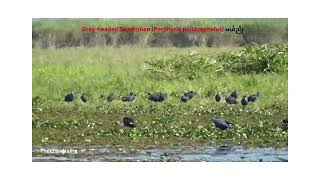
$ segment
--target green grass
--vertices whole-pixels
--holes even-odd
[[[165,145],[214,144],[225,143],[225,139],[237,144],[257,146],[287,146],[288,133],[278,120],[287,115],[288,105],[288,77],[286,73],[278,74],[250,74],[242,75],[229,73],[218,75],[214,73],[191,80],[187,78],[173,79],[156,79],[151,76],[144,61],[148,60],[153,57],[166,56],[193,51],[209,54],[215,57],[218,53],[237,49],[195,48],[182,49],[174,48],[79,48],[53,50],[49,49],[33,49],[32,93],[33,99],[32,113],[33,145],[109,145],[142,146],[158,144]],[[225,102],[216,104],[213,97],[208,97],[207,92],[225,92],[229,94],[235,88],[241,95],[254,94],[258,89],[262,97],[255,103],[243,108],[240,104],[228,106]],[[134,102],[126,103],[120,101],[119,96],[114,102],[109,103],[99,97],[115,91],[118,96],[127,94],[130,90],[138,94],[137,98]],[[237,125],[223,132],[211,126],[209,121],[214,117],[223,117],[230,120]],[[146,92],[164,91],[168,94],[168,98],[165,102],[156,104],[148,101]],[[131,115],[137,120],[137,128],[133,129],[123,127],[121,119],[125,115]],[[181,103],[178,98],[185,90],[194,90],[198,93],[189,103]],[[63,102],[64,96],[72,90],[77,94],[77,101],[70,103]],[[80,102],[79,97],[83,91],[89,95],[89,103]]]

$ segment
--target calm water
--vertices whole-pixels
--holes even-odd
[[[92,147],[83,148],[77,147],[33,147],[32,152],[32,161],[37,162],[42,161],[46,162],[50,161],[57,162],[61,161],[90,162],[94,161],[99,162],[125,161],[136,162],[144,162],[181,161],[199,161],[222,162],[257,162],[261,161],[284,162],[288,162],[288,148],[244,148],[240,146],[229,146],[213,147],[209,146],[201,147],[195,147],[187,146],[175,148],[153,147],[138,149],[119,147],[94,146]]]

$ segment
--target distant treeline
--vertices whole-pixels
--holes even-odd
[[[209,47],[232,46],[242,46],[254,42],[258,44],[271,43],[282,43],[288,41],[288,19],[33,19],[32,28],[32,48],[53,48],[76,47],[100,47],[106,46],[119,47],[123,46],[142,47],[188,47],[192,46]],[[233,26],[238,28],[240,24],[244,29],[243,34],[237,34],[234,32],[225,32],[221,33],[217,32],[140,32],[97,32],[93,33],[81,31],[82,27],[150,27],[154,26],[161,27],[223,27],[228,28]]]

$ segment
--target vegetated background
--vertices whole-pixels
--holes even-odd
[[[252,42],[259,44],[270,43],[280,43],[287,42],[288,38],[288,19],[242,19],[237,19],[33,19],[32,28],[32,48],[51,48],[74,47],[103,47],[107,46],[114,47],[126,46],[143,47],[193,47],[191,46],[206,47],[237,46],[243,46]],[[244,29],[244,34],[237,34],[233,32],[226,32],[222,33],[212,32],[208,33],[178,32],[116,32],[112,33],[108,32],[91,33],[87,32],[85,33],[81,31],[81,27],[151,27],[153,26],[162,27],[232,27],[233,26],[238,27],[240,24]]]

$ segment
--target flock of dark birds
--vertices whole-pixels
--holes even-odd
[[[214,118],[211,122],[212,125],[219,129],[224,130],[230,127],[230,125],[234,124],[230,122],[220,118]],[[164,93],[160,92],[153,93],[155,94],[148,93],[148,99],[153,102],[164,102],[167,97],[168,96]],[[250,101],[251,102],[253,103],[257,101],[260,95],[259,91],[255,94],[247,96],[243,96],[240,102],[244,107],[248,105]],[[225,96],[225,100],[227,104],[236,104],[238,103],[237,98],[238,98],[238,94],[236,90],[234,90],[229,96]],[[196,94],[195,92],[191,90],[182,94],[180,97],[181,102],[185,103],[191,100]],[[133,118],[128,116],[124,117],[123,118],[123,125],[132,128],[136,127],[135,126],[135,122]],[[137,95],[132,92],[124,96],[121,96],[121,100],[124,102],[130,102],[134,101]],[[65,100],[66,102],[70,102],[74,101],[76,97],[73,91],[65,96]],[[117,97],[115,93],[111,93],[105,98],[108,102],[112,102]],[[81,101],[84,102],[88,102],[88,97],[84,92],[80,97]],[[222,98],[222,97],[219,93],[215,95],[215,101],[217,102],[221,102]],[[283,125],[288,125],[288,118],[286,118],[282,120]],[[106,96],[102,95],[101,94],[100,98],[104,98]]]
[[[149,101],[158,102],[164,102],[167,97],[166,93],[159,92],[153,93],[155,94],[148,93],[147,92]],[[247,106],[250,102],[255,102],[258,98],[260,94],[257,92],[258,93],[248,96],[243,96],[240,102],[243,106]],[[196,94],[195,92],[191,90],[182,94],[180,97],[181,102],[185,103],[191,100]],[[230,95],[230,96],[225,97],[225,99],[226,103],[231,104],[236,104],[238,103],[237,98],[238,98],[238,94],[236,90],[234,90]],[[122,96],[121,95],[121,100],[125,102],[130,102],[134,101],[137,95],[132,92],[131,91],[128,95]],[[75,95],[73,91],[65,96],[65,101],[67,102],[71,102],[75,100]],[[106,98],[107,102],[111,102],[116,98],[116,94],[114,93],[110,93]],[[88,96],[84,93],[83,93],[80,98],[82,102],[87,102],[88,100]],[[220,102],[222,100],[222,96],[219,93],[215,95],[215,98],[216,102]],[[99,97],[104,98],[104,94]]]

